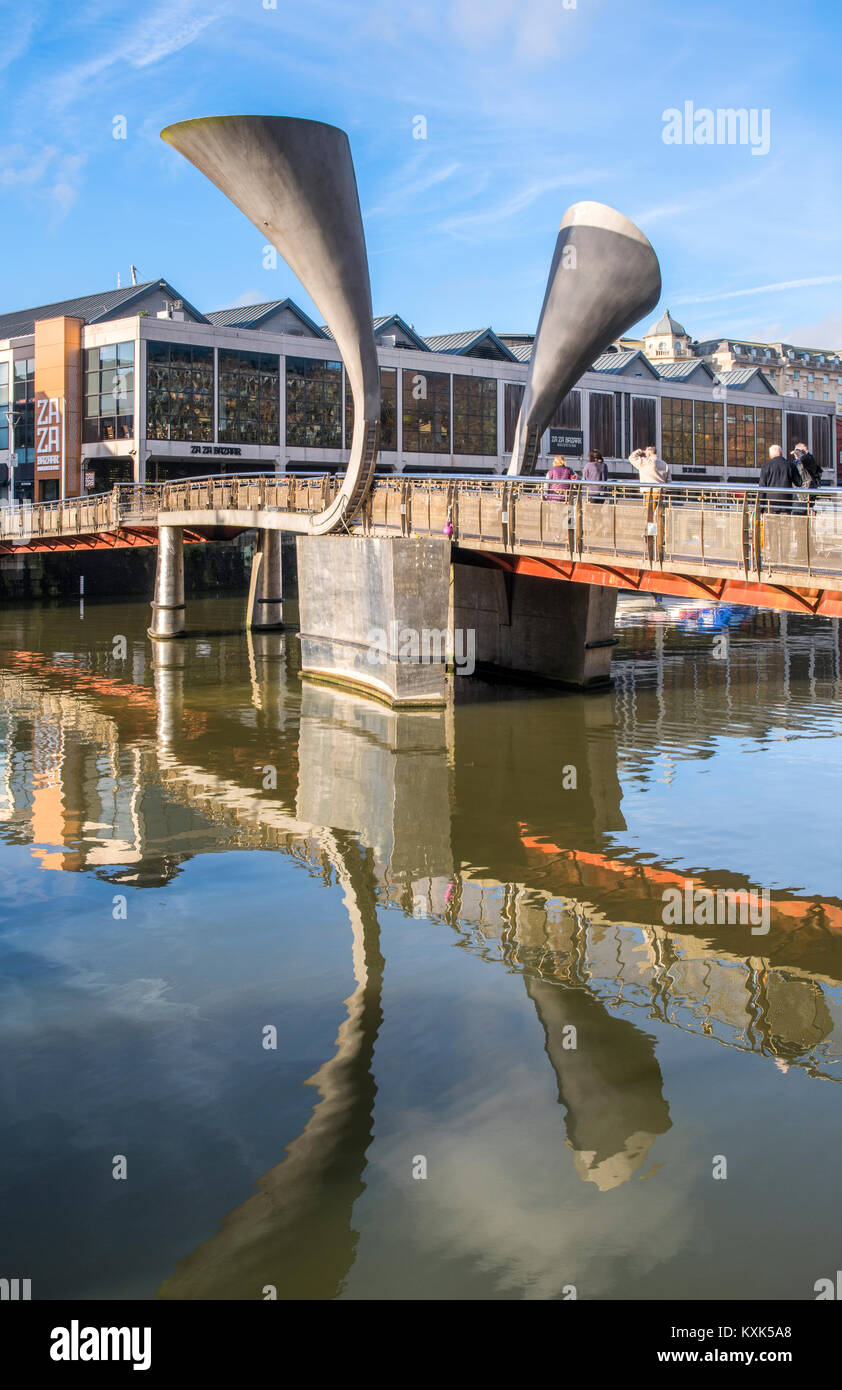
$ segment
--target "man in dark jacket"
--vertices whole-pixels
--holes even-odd
[[[817,488],[821,485],[822,470],[815,458],[807,449],[806,444],[800,443],[794,447],[793,456],[796,467],[800,470],[802,485],[808,488]]]
[[[781,446],[773,444],[769,451],[769,457],[760,470],[759,488],[794,489],[800,485],[800,475],[794,461],[784,456]],[[792,497],[772,494],[769,498],[770,510],[777,511],[786,511],[791,509]]]

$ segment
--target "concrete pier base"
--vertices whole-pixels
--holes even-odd
[[[476,670],[537,678],[572,688],[599,688],[609,684],[617,596],[615,589],[509,573],[500,569],[456,563],[453,567],[452,628],[474,632]]]
[[[153,616],[148,635],[155,639],[168,639],[183,636],[185,628],[183,529],[179,526],[159,526],[158,549],[154,596],[152,603]]]
[[[396,707],[444,705],[445,701],[451,547],[449,540],[337,536],[297,537],[301,655],[303,674],[371,694]]]
[[[253,556],[246,617],[246,627],[257,630],[276,629],[283,626],[282,590],[282,532],[273,530],[263,530],[258,533],[258,545]]]

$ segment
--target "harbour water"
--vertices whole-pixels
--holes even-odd
[[[611,692],[587,696],[458,678],[445,712],[403,713],[300,679],[296,632],[246,635],[240,598],[191,601],[186,640],[152,647],[146,603],[6,608],[0,618],[0,1038],[3,1050],[2,1273],[32,1280],[32,1298],[805,1299],[841,1262],[842,874],[839,862],[842,685],[838,623],[743,610],[623,609]],[[765,927],[691,911],[727,889],[766,906]],[[691,910],[669,918],[670,894]]]

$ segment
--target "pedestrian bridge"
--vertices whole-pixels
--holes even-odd
[[[313,522],[341,497],[341,479],[334,476],[212,476],[146,485],[118,485],[109,494],[0,511],[0,553],[92,551],[158,545],[151,637],[179,637],[185,630],[183,543],[213,542],[255,529],[258,534],[245,625],[261,629],[283,625],[282,535],[295,534],[303,669],[307,675],[364,689],[395,705],[440,704],[458,638],[470,635],[472,668],[536,677],[586,689],[609,681],[617,591],[623,588],[834,617],[842,616],[842,507],[837,490],[805,492],[710,486],[553,483],[530,477],[378,476],[341,534],[320,534]],[[422,645],[430,635],[440,640],[437,650]]]
[[[842,617],[842,496],[836,488],[801,494],[745,487],[668,485],[654,490],[636,485],[571,483],[565,499],[550,497],[546,481],[522,478],[377,476],[364,505],[346,531],[355,536],[442,537],[452,526],[452,544],[511,571],[618,588],[686,595]],[[340,492],[336,475],[268,477],[261,475],[212,477],[143,485],[118,484],[109,494],[0,511],[0,553],[19,553],[157,545],[159,526],[181,526],[185,542],[217,539],[248,529],[308,532],[309,518],[323,511]]]

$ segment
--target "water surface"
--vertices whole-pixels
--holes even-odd
[[[34,1298],[289,1298],[588,1298],[805,1298],[839,1266],[842,1186],[838,1153],[842,1112],[842,882],[839,869],[840,671],[838,623],[735,610],[623,611],[612,692],[587,697],[458,679],[447,711],[396,714],[379,705],[300,680],[296,634],[242,634],[242,599],[191,602],[187,639],[152,649],[146,604],[6,609],[0,618],[0,1036],[3,1048],[2,1273],[32,1279]],[[769,894],[770,932],[759,936],[747,925],[664,925],[664,891],[686,883]]]

